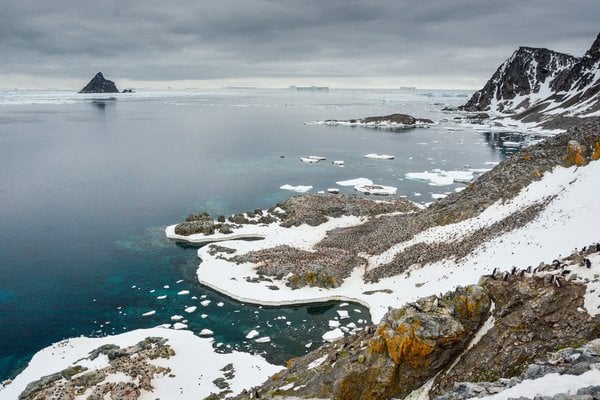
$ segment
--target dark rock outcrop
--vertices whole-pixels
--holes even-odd
[[[468,111],[479,111],[490,110],[493,102],[498,102],[495,111],[502,112],[521,107],[520,104],[513,104],[508,101],[518,96],[524,96],[539,92],[542,84],[547,80],[551,82],[563,71],[569,69],[577,63],[578,59],[572,56],[542,48],[520,47],[513,55],[500,66],[482,89],[474,94],[471,98],[461,109]]]
[[[600,337],[600,316],[591,317],[583,308],[586,287],[580,283],[566,280],[558,287],[542,276],[512,275],[506,280],[483,277],[480,284],[458,289],[440,297],[432,296],[407,305],[399,309],[391,309],[377,327],[368,327],[355,335],[321,347],[305,356],[290,360],[287,368],[272,377],[260,387],[250,392],[263,398],[294,396],[303,398],[372,399],[402,398],[433,378],[430,397],[441,396],[440,400],[462,400],[475,394],[485,394],[486,387],[492,393],[514,385],[523,379],[531,379],[553,372],[580,374],[592,368],[598,361],[600,342],[595,341],[577,350],[564,347],[576,347]],[[550,352],[547,362],[537,361]],[[247,392],[237,398],[248,398]]]
[[[464,349],[472,335],[487,317],[491,302],[486,290],[480,286],[474,285],[451,292],[440,298],[432,296],[398,309],[390,310],[376,329],[371,327],[358,334],[326,346],[304,357],[290,360],[288,369],[276,374],[258,390],[262,399],[278,395],[341,399],[387,399],[395,397],[401,398],[433,376]],[[293,390],[291,386],[300,386],[299,390]],[[286,386],[291,381],[294,385]]]
[[[339,120],[330,119],[323,122],[327,125],[338,125],[342,124],[345,125],[369,127],[374,128],[385,128],[389,129],[400,128],[409,128],[421,126],[426,126],[433,123],[432,120],[424,118],[418,118],[405,114],[396,113],[391,115],[367,117],[361,119]]]
[[[536,122],[548,129],[560,129],[570,127],[600,111],[600,78],[597,73],[600,66],[600,33],[595,41],[583,57],[579,58],[545,49],[525,47],[520,48],[507,60],[501,65],[482,89],[476,92],[466,104],[459,108],[465,111],[489,111],[506,115],[524,122]]]
[[[120,93],[113,81],[105,79],[102,72],[98,72],[92,79],[84,88],[79,91],[79,93]]]

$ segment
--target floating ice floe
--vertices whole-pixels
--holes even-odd
[[[187,313],[192,313],[196,311],[197,307],[195,306],[191,306],[184,309],[186,310],[183,310]]]
[[[328,323],[329,327],[334,328],[336,328],[340,326],[340,322],[336,320],[329,320]]]
[[[159,300],[166,299],[167,297],[167,295],[162,295],[155,297]]]
[[[340,319],[344,319],[349,318],[349,314],[348,311],[344,310],[337,310],[338,316],[339,314]]]
[[[318,162],[326,160],[326,158],[321,156],[309,156],[305,157],[301,157],[300,159],[302,162],[309,163],[318,163]]]
[[[434,199],[442,199],[447,197],[449,195],[447,194],[440,194],[432,193],[431,196]]]
[[[218,307],[223,307],[224,305],[224,303],[222,302],[220,302],[218,303],[217,304]]]
[[[271,341],[270,337],[266,336],[267,337],[261,337],[255,340],[256,343],[267,343]]]
[[[419,172],[414,172],[406,173],[405,176],[408,179],[426,181],[428,181],[429,185],[436,186],[441,186],[450,185],[456,182],[464,183],[468,183],[472,181],[474,177],[473,171],[446,171],[438,169],[435,169],[430,172],[429,171]]]
[[[331,163],[338,166],[344,166],[345,164],[343,160],[336,160]]]
[[[247,339],[252,339],[258,336],[259,336],[259,332],[256,330],[251,330],[246,336]]]
[[[191,292],[188,290],[182,290],[177,293],[179,295],[187,295]]]
[[[367,185],[355,185],[354,188],[355,190],[365,194],[378,195],[394,195],[397,191],[396,187],[380,185],[372,184]]]
[[[179,321],[183,319],[184,317],[180,315],[174,315],[169,318],[173,321]]]
[[[188,327],[188,325],[180,322],[176,322],[173,326],[172,328],[176,330],[187,329]]]
[[[340,328],[336,328],[330,331],[329,331],[322,335],[323,340],[330,342],[332,342],[341,338],[344,337],[344,333]]]
[[[212,330],[204,328],[199,333],[200,336],[211,336],[215,333]]]
[[[314,186],[301,186],[303,185],[294,186],[287,184],[280,186],[280,189],[284,190],[295,191],[293,192],[304,193],[309,191],[314,188],[312,187]]]
[[[373,181],[369,179],[360,177],[362,178],[359,178],[342,181],[337,181],[336,184],[342,186],[346,186],[367,185],[372,185]]]
[[[365,158],[374,159],[390,160],[394,159],[394,156],[393,155],[389,155],[377,153],[371,153],[364,155]]]
[[[205,307],[209,305],[212,302],[209,300],[205,300],[200,303],[200,304]]]
[[[142,314],[142,316],[151,316],[155,314],[157,312],[154,310],[150,311],[149,311]]]
[[[305,348],[309,348],[314,344],[312,342],[308,342],[310,343],[305,344]]]
[[[207,318],[208,315],[206,314],[201,314],[201,318],[203,319]]]

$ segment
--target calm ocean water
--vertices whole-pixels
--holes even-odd
[[[318,344],[340,304],[291,308],[264,308],[236,303],[195,283],[196,249],[179,246],[164,239],[163,228],[184,218],[189,212],[204,210],[216,215],[270,206],[294,194],[278,189],[282,184],[311,185],[318,191],[335,185],[336,181],[364,176],[382,184],[397,186],[399,194],[421,202],[432,201],[431,194],[449,192],[462,184],[440,187],[404,179],[404,173],[438,169],[488,168],[487,162],[499,162],[510,150],[493,141],[490,133],[469,129],[450,131],[441,126],[395,132],[358,128],[307,125],[303,122],[331,118],[352,118],[398,112],[435,119],[453,118],[439,111],[443,105],[458,105],[466,100],[464,92],[434,91],[366,91],[292,92],[288,90],[224,90],[118,95],[116,99],[96,99],[63,92],[0,92],[0,307],[0,380],[12,376],[36,351],[63,338],[81,335],[104,335],[167,323],[174,314],[184,315],[195,333],[206,327],[215,332],[215,343],[264,354],[275,363],[306,352],[306,343]],[[320,155],[347,162],[343,169],[326,162],[307,165],[298,160],[304,155]],[[271,343],[258,344],[244,338],[248,331],[260,325],[261,335],[271,336]],[[366,308],[350,304],[351,321],[369,320]],[[374,152],[394,154],[394,161],[367,160],[362,155]],[[199,305],[194,314],[183,313],[185,306]],[[212,302],[206,307],[199,306],[203,295]],[[190,290],[190,295],[176,295],[182,289]],[[150,318],[141,313],[157,310]]]

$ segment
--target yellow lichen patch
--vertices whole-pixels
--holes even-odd
[[[374,338],[369,341],[368,350],[369,354],[379,354],[383,353],[386,349],[386,345],[384,339],[380,337],[375,337],[377,338]]]
[[[580,154],[579,153],[575,155],[575,164],[578,166],[582,166],[586,165],[586,161],[584,157]]]
[[[523,158],[523,160],[528,161],[529,161],[533,158],[532,157],[530,154],[526,154]]]
[[[412,368],[425,367],[431,362],[427,357],[435,350],[435,342],[430,341],[417,336],[416,331],[420,326],[420,321],[416,320],[406,324],[402,324],[395,330],[395,334],[392,336],[383,335],[387,347],[388,353],[397,365],[403,362],[408,363]]]
[[[574,165],[583,166],[587,164],[587,161],[584,156],[584,149],[576,140],[570,140],[567,145],[567,152],[563,159],[565,167],[570,167]]]
[[[292,358],[287,361],[286,366],[288,369],[291,368],[296,361],[296,358]]]
[[[600,159],[600,141],[596,141],[595,145],[594,146],[594,151],[591,158],[592,160],[596,160]]]
[[[539,169],[537,169],[534,171],[534,175],[539,178],[543,177],[542,176],[542,174]]]

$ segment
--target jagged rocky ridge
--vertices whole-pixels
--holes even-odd
[[[105,79],[102,72],[98,72],[85,87],[80,90],[79,93],[120,93],[113,81]]]
[[[238,398],[286,398],[380,399],[403,398],[427,383],[425,396],[442,400],[455,400],[499,392],[525,379],[532,379],[556,371],[568,374],[579,375],[591,369],[600,362],[600,339],[578,350],[564,348],[577,347],[600,337],[600,316],[590,316],[583,308],[586,281],[566,278],[551,264],[541,263],[536,273],[516,272],[503,277],[499,275],[482,277],[479,284],[457,289],[440,296],[431,296],[389,311],[378,326],[367,327],[357,334],[323,346],[305,356],[290,360],[287,369],[273,376],[261,386],[241,394]],[[576,257],[572,257],[570,268],[586,268],[577,266]],[[590,246],[585,254],[589,255],[597,251],[595,246]],[[559,276],[559,286],[553,281]],[[563,348],[556,354],[545,355]]]
[[[600,33],[589,50],[580,58],[542,48],[520,47],[497,70],[483,88],[475,93],[467,103],[460,108],[466,111],[490,111],[497,114],[510,116],[524,122],[536,122],[547,128],[557,129],[572,126],[574,122],[589,117],[600,116],[600,41]]]

